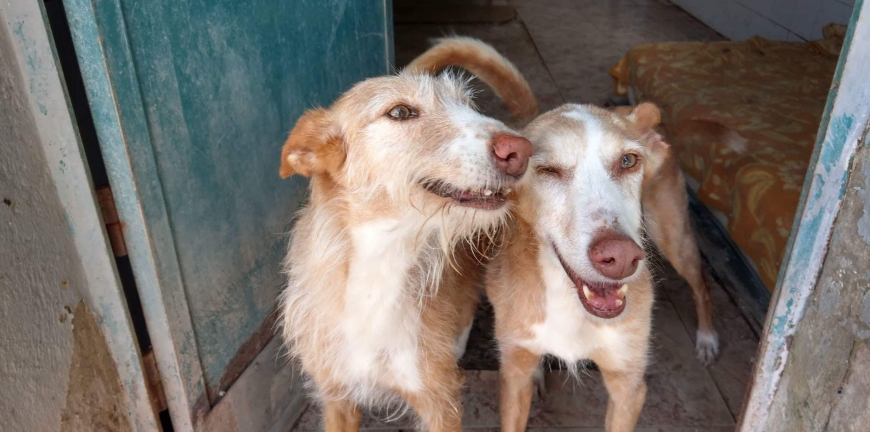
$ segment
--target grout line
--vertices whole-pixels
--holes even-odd
[[[552,83],[558,92],[563,104],[568,102],[567,101],[559,84],[554,77],[550,68],[543,56],[536,40],[529,28],[527,27],[523,18],[521,10],[519,7],[515,7],[518,20],[529,37],[535,50],[537,55],[545,69]]]
[[[680,313],[680,309],[676,307],[676,305],[671,295],[671,291],[672,283],[668,283],[667,287],[663,287],[664,294],[684,328],[692,343],[691,348],[694,355],[695,348],[697,342],[695,332],[690,328],[686,318]],[[712,374],[710,370],[710,366],[701,365],[715,387],[726,410],[732,420],[736,423],[737,420],[731,410],[723,391],[718,382]],[[686,289],[690,289],[687,282],[681,276],[677,275],[684,285]],[[691,361],[699,361],[693,354]],[[660,259],[667,261],[662,254]],[[721,339],[720,341],[720,359],[721,357]],[[667,279],[667,282],[672,282],[672,279]]]
[[[781,24],[773,19],[757,11],[748,5],[742,2],[746,0],[734,0],[733,2],[738,5],[769,22],[769,23],[781,28],[791,33],[791,30],[783,24]]]

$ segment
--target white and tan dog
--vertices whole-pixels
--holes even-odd
[[[718,336],[712,324],[712,302],[702,267],[701,258],[689,219],[686,181],[676,158],[668,148],[664,146],[660,166],[654,173],[648,170],[644,180],[642,204],[646,233],[675,269],[690,285],[695,303],[698,322],[696,337],[696,356],[705,365],[711,364],[719,354]],[[515,68],[503,66],[507,61],[492,47],[476,39],[464,37],[443,38],[434,46],[411,63],[406,70],[434,73],[451,66],[459,66],[471,71],[492,88],[506,103],[513,117],[523,126],[539,112],[537,102],[526,82],[514,78],[518,73]],[[712,136],[739,152],[745,147],[745,139],[719,124],[703,121],[685,121],[666,128],[671,136]],[[612,110],[624,116],[630,114],[632,107],[617,107]]]
[[[645,398],[644,374],[647,364],[654,287],[646,266],[642,238],[641,194],[645,172],[653,171],[666,145],[656,138],[654,127],[658,121],[658,111],[653,105],[641,105],[627,117],[594,106],[566,105],[537,117],[523,130],[536,147],[528,179],[517,189],[517,203],[513,221],[505,230],[500,252],[492,259],[486,281],[486,291],[496,315],[496,335],[502,355],[500,374],[500,402],[503,431],[524,431],[533,389],[533,376],[544,354],[552,354],[571,366],[584,359],[593,360],[601,372],[610,396],[606,420],[607,431],[633,431]]]
[[[524,431],[532,397],[534,376],[543,355],[553,354],[572,366],[585,359],[592,359],[600,369],[610,396],[606,420],[607,431],[633,431],[647,393],[643,377],[647,364],[654,287],[644,259],[643,238],[645,185],[658,174],[660,166],[668,160],[668,146],[657,132],[661,112],[652,104],[643,104],[627,111],[614,112],[588,105],[568,104],[539,116],[522,130],[535,146],[535,154],[530,161],[530,173],[517,188],[517,205],[502,235],[499,253],[491,260],[486,279],[486,291],[496,314],[496,335],[501,352],[500,385],[500,408],[503,431]],[[448,38],[409,65],[412,70],[433,72],[451,65],[463,66],[494,87],[499,95],[522,95],[517,99],[528,100],[523,87],[515,87],[482,65],[498,64],[499,54],[481,42],[465,38]],[[676,233],[677,240],[692,233]]]
[[[311,109],[299,119],[282,150],[280,174],[283,178],[296,174],[310,177],[310,201],[300,214],[294,227],[285,266],[289,282],[281,301],[283,336],[292,354],[310,377],[315,396],[323,405],[326,431],[357,431],[360,419],[359,407],[405,402],[419,415],[421,426],[430,431],[459,431],[461,414],[459,395],[462,380],[455,361],[462,353],[475,308],[482,270],[474,250],[478,235],[490,233],[507,219],[511,189],[525,173],[532,144],[498,121],[475,112],[466,84],[449,75],[401,74],[364,80],[342,96],[328,109]]]

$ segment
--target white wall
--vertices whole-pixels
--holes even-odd
[[[145,386],[135,339],[89,179],[86,166],[39,3],[30,1],[0,2],[0,384],[0,431],[61,431],[108,430],[121,432],[130,430],[157,431],[157,425]]]
[[[73,354],[73,318],[70,314],[81,300],[84,278],[62,210],[46,166],[35,124],[26,103],[25,95],[5,23],[0,20],[0,381],[4,385],[0,395],[0,431],[42,431],[59,430],[69,382],[69,369]]]
[[[822,28],[829,23],[848,24],[855,0],[670,0],[718,32],[733,40],[744,40],[752,36],[757,35],[770,39],[795,41],[820,39],[822,35]]]

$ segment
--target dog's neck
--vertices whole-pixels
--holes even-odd
[[[436,217],[427,216],[414,207],[391,204],[388,197],[373,197],[361,203],[357,200],[348,199],[350,192],[330,179],[317,178],[312,181],[312,206],[327,206],[341,213],[332,218],[338,232],[345,236],[351,247],[345,249],[347,268],[345,285],[349,299],[362,295],[375,299],[380,295],[388,296],[397,301],[400,295],[419,296],[436,287],[441,276],[448,248],[443,245],[446,240]]]

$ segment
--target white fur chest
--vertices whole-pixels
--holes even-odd
[[[421,387],[421,379],[417,362],[418,341],[421,327],[421,317],[420,304],[407,288],[408,275],[417,258],[413,240],[417,231],[394,220],[381,220],[364,224],[351,230],[354,253],[349,266],[348,280],[344,298],[344,309],[340,325],[345,341],[342,345],[344,363],[352,379],[361,383],[390,385],[413,391]]]
[[[555,257],[551,258],[541,253],[538,259],[545,286],[545,320],[532,326],[533,338],[520,341],[520,345],[534,352],[541,354],[549,353],[556,356],[568,363],[574,363],[580,360],[587,359],[598,350],[619,352],[627,348],[628,341],[614,326],[600,325],[596,322],[597,318],[590,315],[581,304],[576,289],[561,266],[556,262]]]

